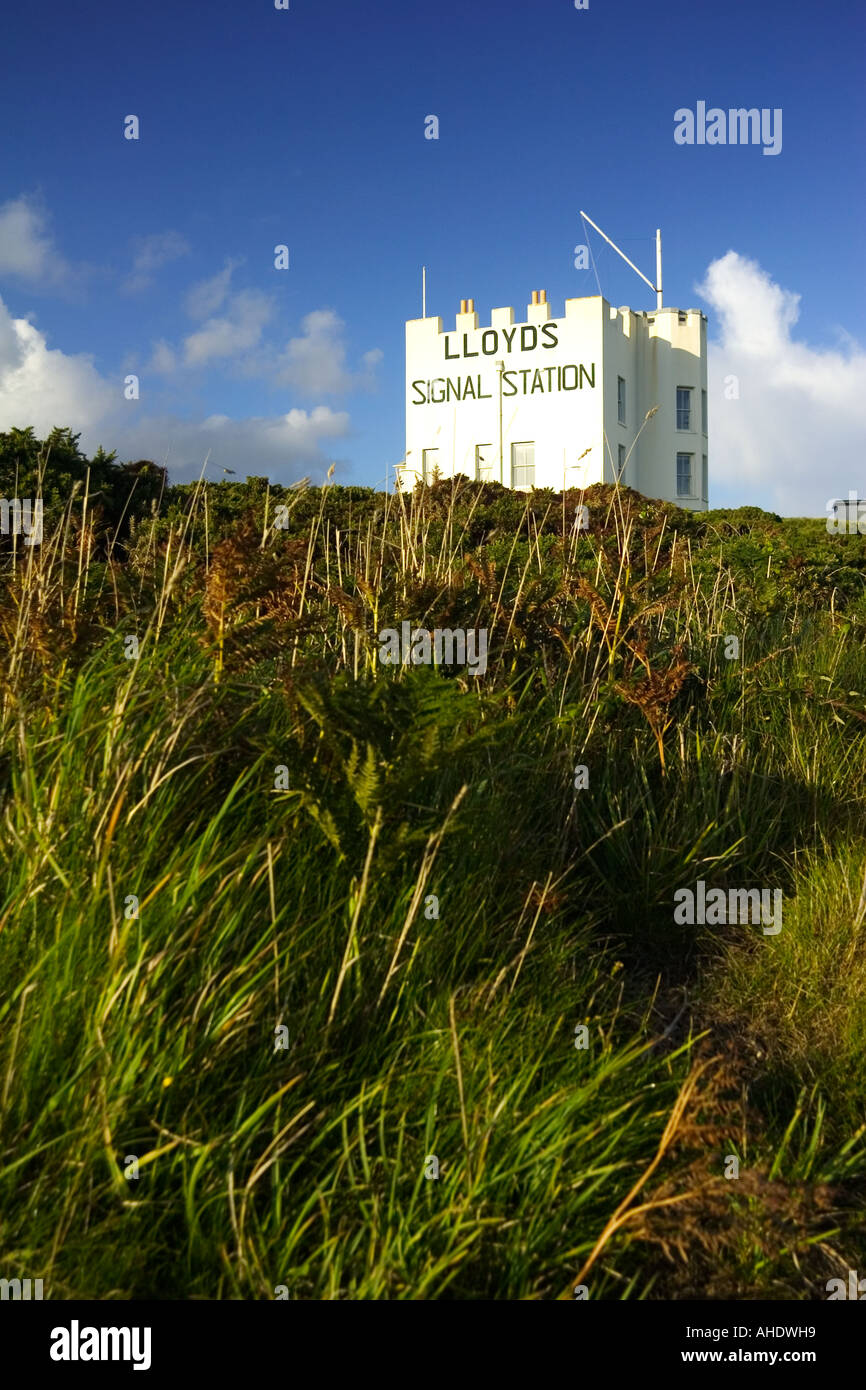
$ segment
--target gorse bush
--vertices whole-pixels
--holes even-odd
[[[695,515],[609,486],[558,495],[448,479],[404,497],[358,488],[273,488],[265,481],[174,486],[153,466],[83,459],[67,430],[41,443],[24,430],[0,436],[0,470],[7,495],[46,497],[43,544],[6,535],[0,596],[0,709],[0,1117],[0,1264],[6,1276],[42,1277],[52,1298],[558,1298],[582,1284],[590,1297],[825,1297],[826,1279],[863,1263],[866,846],[865,540],[749,509]],[[781,887],[785,925],[775,938],[748,924],[675,924],[672,895],[700,879],[719,887]],[[402,624],[487,630],[488,668],[381,663],[379,633]]]

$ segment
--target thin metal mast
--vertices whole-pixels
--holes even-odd
[[[657,228],[656,237],[656,273],[658,284],[653,284],[609,237],[594,222],[588,215],[581,211],[579,215],[588,222],[656,294],[657,300],[657,310],[662,308],[661,231]]]
[[[657,299],[657,311],[662,309],[662,254],[661,233],[660,229],[656,229],[656,273],[657,285],[656,289]]]

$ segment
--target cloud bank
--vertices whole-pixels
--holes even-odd
[[[200,420],[183,420],[171,415],[144,414],[142,403],[124,401],[121,377],[110,381],[99,373],[90,354],[68,354],[48,346],[45,335],[27,319],[13,317],[0,298],[0,431],[32,425],[41,438],[56,426],[68,426],[81,436],[81,447],[91,455],[100,444],[116,450],[121,459],[149,458],[167,464],[174,482],[197,477],[207,455],[216,470],[231,466],[241,478],[246,473],[269,475],[273,482],[288,483],[305,474],[317,481],[324,477],[333,457],[327,445],[350,435],[350,416],[321,405],[309,410],[295,408],[281,415],[233,419],[225,415],[212,415]]]
[[[731,251],[709,265],[703,283],[695,288],[710,305],[710,333],[719,335],[709,346],[708,365],[710,506],[758,505],[785,515],[824,516],[827,499],[846,496],[851,488],[866,496],[866,351],[840,329],[840,345],[834,348],[812,347],[793,336],[799,316],[800,295],[778,285],[757,262]]]

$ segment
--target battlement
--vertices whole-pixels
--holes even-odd
[[[684,330],[688,337],[708,321],[700,309],[681,310],[672,306],[652,311],[636,311],[627,306],[619,307],[612,305],[601,295],[568,298],[564,302],[564,310],[560,318],[570,322],[590,323],[603,318],[615,323],[625,337],[635,337],[641,332],[670,341]],[[553,321],[555,317],[545,291],[533,291],[532,301],[526,307],[526,317],[516,320],[514,308],[510,306],[491,309],[489,323],[483,324],[472,299],[464,300],[455,316],[454,328],[445,328],[442,316],[431,316],[406,321],[407,338],[428,340],[448,334],[494,333],[499,330],[530,325],[538,327]]]

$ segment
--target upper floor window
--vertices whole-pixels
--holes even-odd
[[[617,400],[618,422],[624,425],[626,422],[626,383],[624,378],[618,375],[617,382]]]
[[[688,431],[692,430],[691,417],[691,400],[692,392],[691,388],[677,387],[676,397],[677,421],[677,430]]]
[[[707,436],[708,433],[707,395],[707,390],[702,389],[701,395],[702,417],[702,433]]]

